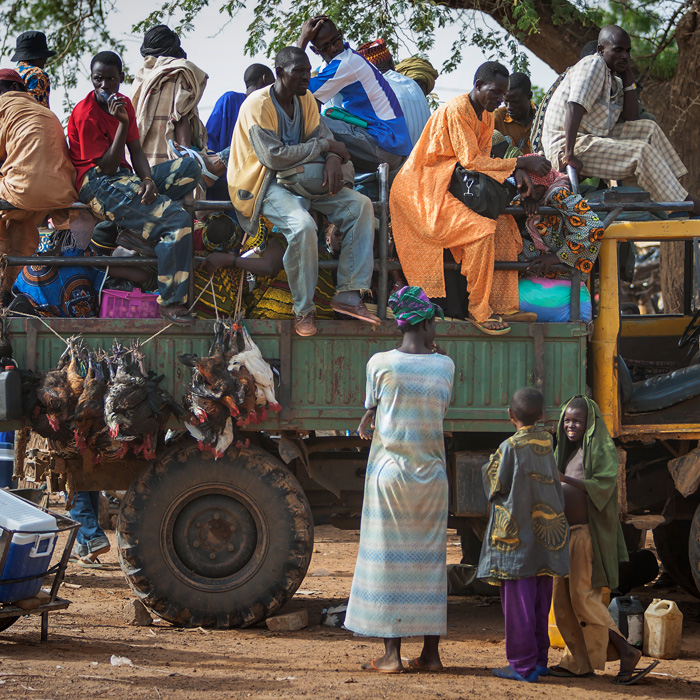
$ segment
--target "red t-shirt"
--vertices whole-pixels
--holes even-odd
[[[97,165],[97,161],[101,159],[113,142],[119,125],[118,119],[103,110],[97,101],[93,90],[86,98],[76,105],[69,118],[67,130],[70,159],[77,171],[76,188],[79,193],[85,174]],[[129,120],[126,142],[138,141],[140,137],[133,106],[128,97],[117,93],[124,100]],[[126,148],[120,166],[132,170],[126,159]]]

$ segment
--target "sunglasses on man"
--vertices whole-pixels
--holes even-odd
[[[343,36],[339,33],[338,33],[328,41],[321,45],[317,46],[312,45],[311,48],[314,53],[319,55],[326,52],[334,45],[338,42],[342,42]]]

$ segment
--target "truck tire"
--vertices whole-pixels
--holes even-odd
[[[695,590],[691,592],[696,596],[700,597],[700,504],[695,510],[692,521],[690,523],[690,531],[688,541],[688,549],[689,565],[695,585]]]
[[[675,520],[667,524],[656,527],[653,531],[654,540],[658,557],[661,561],[665,570],[673,579],[676,583],[692,595],[700,597],[700,592],[696,586],[691,565],[692,554],[688,557],[692,546],[690,534],[691,530],[691,522],[686,520]],[[697,521],[698,513],[696,512],[694,521]],[[697,555],[695,561],[698,561]]]
[[[313,521],[308,501],[298,481],[279,461],[260,448],[230,449],[224,457],[216,461],[193,445],[173,449],[160,458],[133,483],[125,496],[117,523],[117,541],[121,567],[137,597],[157,616],[177,626],[232,628],[252,625],[275,613],[293,596],[305,577],[313,550]]]
[[[18,620],[20,616],[0,618],[0,632],[1,632],[8,628]]]

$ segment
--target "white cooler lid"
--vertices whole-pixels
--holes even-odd
[[[53,531],[57,530],[56,519],[51,515],[42,511],[7,491],[0,489],[0,527],[10,530],[24,532]]]

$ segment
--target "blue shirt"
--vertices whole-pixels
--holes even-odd
[[[393,70],[388,70],[383,75],[393,90],[397,98],[404,115],[410,135],[412,146],[418,141],[427,122],[431,115],[430,107],[423,91],[415,80]]]
[[[390,153],[403,156],[408,156],[412,148],[411,139],[404,115],[398,100],[388,82],[377,69],[351,48],[346,42],[344,51],[337,56],[310,81],[309,89],[317,100],[322,103],[331,101],[355,116],[365,120],[368,124],[367,130],[381,148]],[[337,95],[341,100],[334,99]]]
[[[224,94],[218,99],[206,124],[207,136],[207,142],[209,149],[217,153],[231,146],[233,131],[241,105],[246,98],[245,94],[231,91]]]

